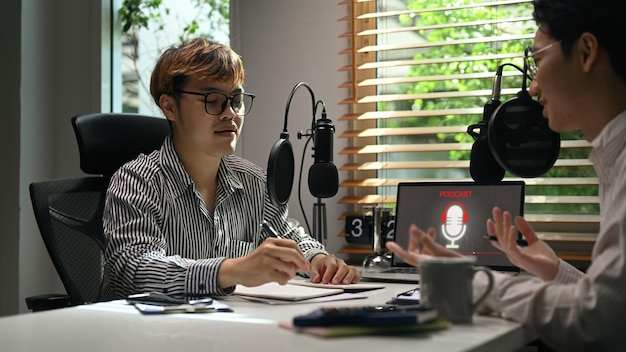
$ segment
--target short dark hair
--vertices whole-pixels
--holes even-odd
[[[597,38],[599,45],[607,51],[613,69],[623,82],[626,82],[626,47],[623,42],[626,37],[626,27],[623,22],[626,11],[626,1],[622,0],[533,0],[534,8],[533,16],[536,22],[545,30],[548,35],[556,40],[560,41],[562,50],[566,57],[570,55],[574,44],[584,32],[589,32]]]
[[[166,50],[157,61],[151,76],[150,91],[155,102],[159,106],[159,99],[162,94],[167,94],[177,98],[177,91],[182,89],[190,77],[220,81],[232,80],[235,85],[243,86],[244,80],[244,71],[241,57],[228,46],[203,38],[194,38],[181,43]]]

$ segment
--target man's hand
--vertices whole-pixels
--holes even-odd
[[[361,277],[361,271],[354,268],[348,265],[342,260],[332,255],[318,254],[311,261],[311,276],[312,274],[311,282],[317,283],[346,284],[357,283]]]
[[[489,235],[498,237],[498,241],[491,241],[494,246],[504,252],[511,262],[522,269],[544,280],[552,280],[557,272],[560,261],[554,251],[550,248],[548,244],[538,238],[530,225],[523,217],[519,216],[515,218],[515,223],[517,227],[513,226],[511,216],[509,212],[502,212],[498,207],[494,207],[493,212],[493,219],[487,220],[487,231]],[[521,247],[517,245],[518,228],[521,233],[528,243],[528,247]]]
[[[239,284],[250,287],[257,286],[270,282],[277,282],[284,285],[295,276],[298,271],[305,272],[309,272],[311,266],[294,240],[288,239],[267,238],[260,246],[247,256],[239,258],[228,259],[223,262],[220,268],[218,276],[218,285],[223,288],[232,286]]]
[[[461,256],[461,254],[446,248],[434,242],[435,230],[431,227],[426,234],[415,225],[411,225],[410,229],[409,246],[407,250],[405,250],[396,243],[392,241],[386,242],[386,247],[407,263],[417,267],[422,259],[424,259],[436,256],[448,257]]]

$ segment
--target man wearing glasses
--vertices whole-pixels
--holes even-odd
[[[551,129],[558,132],[581,131],[594,148],[590,156],[598,177],[601,219],[600,230],[592,254],[592,263],[585,274],[557,257],[555,253],[544,241],[540,240],[523,217],[512,219],[510,214],[494,207],[493,218],[487,221],[487,232],[499,240],[492,243],[504,252],[511,261],[536,277],[509,277],[495,272],[496,283],[491,295],[482,308],[483,313],[494,313],[506,318],[522,322],[538,335],[548,346],[565,351],[601,351],[626,350],[626,218],[626,102],[626,48],[623,44],[626,28],[622,22],[626,4],[623,0],[535,0],[533,16],[539,25],[532,48],[525,52],[531,79],[530,94],[538,98]],[[433,243],[434,228],[425,233],[413,225],[411,231],[412,243],[407,252],[394,243],[387,243],[387,247],[406,261],[417,266],[420,260],[428,256],[453,256],[458,254]],[[474,282],[475,295],[483,293],[487,284],[484,277],[477,276]],[[516,244],[518,230],[528,242],[528,247],[521,247]]]
[[[201,296],[231,294],[236,284],[255,286],[270,282],[285,283],[298,272],[310,273],[314,282],[341,284],[356,283],[361,273],[328,253],[322,245],[304,232],[297,222],[288,217],[287,207],[272,204],[266,191],[265,172],[259,167],[233,154],[243,125],[245,115],[249,114],[255,95],[243,91],[244,71],[240,57],[228,47],[199,37],[168,49],[158,60],[152,74],[150,88],[154,100],[169,121],[172,131],[160,149],[148,155],[142,155],[120,168],[112,177],[107,194],[103,220],[107,246],[105,252],[105,269],[114,295],[121,298],[134,293],[155,291],[173,295]],[[265,221],[276,230],[279,238],[260,227]]]

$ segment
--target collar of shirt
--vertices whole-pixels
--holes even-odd
[[[182,194],[190,187],[194,185],[193,181],[185,169],[182,163],[178,157],[175,151],[171,135],[168,135],[163,144],[160,151],[160,162],[165,176],[169,181],[173,188],[172,193],[176,198]],[[229,164],[228,160],[230,156],[223,157],[218,170],[218,182],[217,187],[222,189],[227,193],[231,193],[238,189],[243,189],[243,184],[236,172],[233,171]]]
[[[626,111],[624,111],[607,123],[598,136],[591,142],[594,149],[603,149],[609,144],[615,141],[617,137],[622,138],[626,129]]]
[[[610,188],[612,183],[612,178],[618,175],[612,175],[611,171],[616,164],[616,160],[626,147],[626,140],[624,136],[626,133],[626,111],[619,114],[606,125],[595,139],[591,142],[593,149],[589,157],[590,160],[593,164],[597,174],[601,188],[600,197],[604,197],[602,193]]]

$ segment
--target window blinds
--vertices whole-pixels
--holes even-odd
[[[350,15],[342,19],[350,30],[341,35],[349,45],[340,54],[345,56],[347,64],[340,70],[350,72],[350,80],[343,84],[347,98],[341,103],[350,105],[350,113],[340,117],[346,127],[338,136],[349,140],[349,146],[339,152],[349,156],[349,162],[340,166],[341,187],[349,188],[349,193],[338,202],[352,206],[353,211],[360,211],[361,206],[375,204],[394,206],[397,183],[403,181],[470,180],[469,163],[473,138],[466,133],[467,126],[481,121],[483,107],[490,97],[495,71],[500,64],[510,63],[523,67],[523,49],[532,44],[536,25],[532,18],[532,4],[530,0],[509,1],[451,0],[347,0],[338,4],[348,7]],[[599,228],[598,181],[588,157],[591,145],[578,133],[561,133],[561,150],[555,166],[543,176],[524,180],[526,184],[525,215],[537,232],[544,237],[590,238],[595,236]],[[504,71],[502,102],[514,97],[522,88],[522,72],[508,66]],[[520,179],[508,173],[504,179]]]

